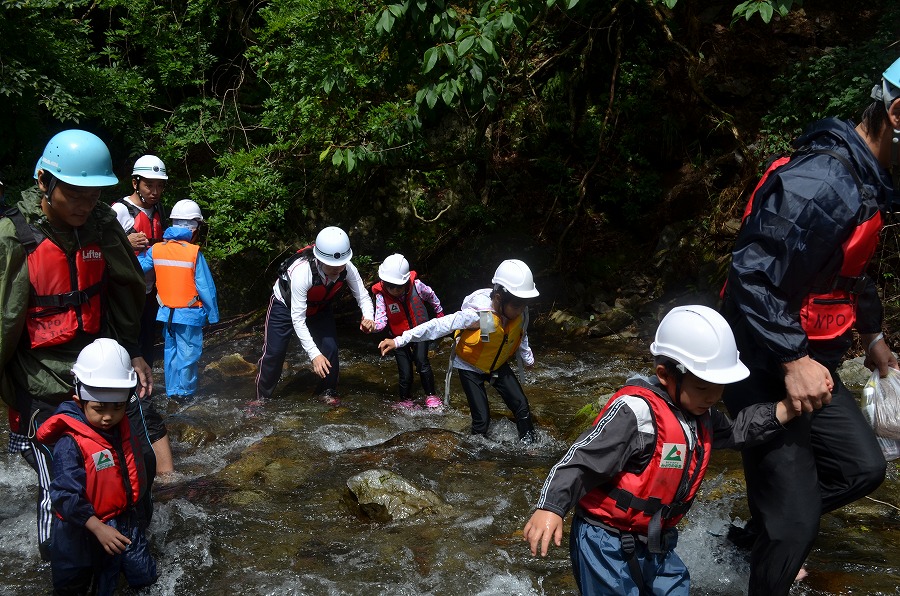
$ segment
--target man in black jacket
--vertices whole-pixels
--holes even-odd
[[[890,147],[900,139],[900,59],[886,71],[860,124],[834,119],[820,120],[795,142],[795,152],[788,163],[771,172],[751,197],[752,207],[737,238],[722,310],[733,328],[742,358],[752,373],[746,380],[727,387],[723,399],[732,415],[752,403],[790,398],[796,411],[802,413],[778,439],[742,452],[753,527],[759,532],[752,549],[749,595],[787,595],[817,537],[820,516],[860,498],[880,486],[885,474],[885,459],[851,392],[843,384],[835,371],[852,342],[854,326],[867,350],[867,364],[884,374],[898,364],[882,335],[882,307],[873,281],[864,275],[895,191],[889,169],[900,170]]]

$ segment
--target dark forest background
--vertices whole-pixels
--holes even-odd
[[[769,156],[782,151],[809,122],[825,116],[858,119],[881,72],[900,55],[900,4],[894,1],[768,0],[741,3],[677,0],[408,1],[390,5],[362,0],[172,0],[2,1],[0,16],[0,168],[10,199],[31,182],[35,162],[50,136],[65,128],[85,128],[103,137],[111,148],[121,185],[104,193],[107,201],[130,193],[131,164],[145,152],[161,156],[171,175],[164,203],[192,197],[204,208],[210,224],[203,244],[220,288],[220,305],[230,314],[263,307],[279,261],[326,225],[338,225],[350,232],[357,266],[373,282],[378,261],[394,251],[403,252],[452,309],[462,295],[486,284],[501,258],[520,257],[534,268],[544,308],[565,308],[585,317],[635,293],[648,300],[674,290],[712,291],[721,284],[741,208]],[[889,225],[874,272],[882,283],[887,304],[896,310],[898,289],[893,273],[900,248]]]

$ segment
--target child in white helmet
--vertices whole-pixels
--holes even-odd
[[[457,371],[468,402],[472,419],[471,434],[487,435],[490,423],[490,411],[485,384],[493,385],[515,417],[520,440],[530,444],[534,439],[534,429],[528,401],[509,363],[514,357],[522,358],[520,363],[529,368],[535,362],[527,337],[528,302],[539,295],[533,280],[532,272],[523,261],[511,259],[502,262],[495,272],[492,282],[493,286],[476,291],[465,298],[460,311],[444,317],[430,320],[404,332],[396,337],[383,340],[378,346],[382,355],[411,343],[436,339],[457,331],[458,338],[452,364]]]
[[[323,402],[332,406],[341,404],[337,389],[340,367],[336,322],[333,310],[334,302],[345,286],[349,288],[362,314],[359,329],[366,334],[374,330],[372,301],[359,273],[351,260],[353,255],[349,238],[344,230],[335,226],[327,226],[318,233],[314,244],[301,249],[282,263],[266,315],[263,349],[258,366],[256,399],[249,405],[256,406],[271,398],[280,379],[291,338],[296,336],[309,359],[313,372],[321,379],[315,391]]]
[[[721,399],[725,385],[744,380],[750,371],[741,363],[732,331],[721,315],[711,308],[696,305],[673,308],[660,323],[650,350],[655,359],[655,378],[634,377],[607,402],[591,428],[584,432],[551,470],[541,492],[536,510],[524,528],[523,535],[534,555],[546,556],[550,541],[561,545],[563,518],[575,506],[569,549],[576,581],[582,594],[616,594],[635,596],[652,593],[689,595],[690,581],[688,570],[674,549],[678,537],[675,525],[690,507],[702,481],[712,448],[736,448],[761,443],[780,433],[797,414],[788,398],[779,402],[760,404],[743,409],[733,422],[713,406]]]
[[[82,350],[72,368],[75,390],[72,400],[62,403],[55,412],[37,431],[36,440],[53,451],[50,495],[56,516],[53,523],[50,558],[53,586],[58,593],[87,594],[93,585],[100,596],[115,593],[120,573],[124,573],[130,587],[137,588],[153,584],[157,578],[157,568],[144,533],[152,511],[149,492],[153,461],[144,458],[147,436],[139,421],[136,425],[126,417],[126,403],[134,397],[137,379],[127,351],[113,339],[103,338],[94,341]]]
[[[405,331],[429,320],[428,305],[433,310],[437,319],[444,316],[440,301],[433,290],[419,279],[415,271],[410,269],[409,261],[401,254],[391,254],[380,264],[378,271],[380,281],[373,285],[372,290],[375,295],[375,331],[379,332],[387,328],[391,338],[400,335]],[[428,356],[429,341],[410,343],[394,351],[399,377],[398,390],[399,400],[397,407],[410,408],[415,407],[412,398],[413,364],[418,372],[423,389],[426,395],[425,404],[427,408],[441,408],[442,400],[436,395],[435,380]]]
[[[193,200],[186,199],[176,202],[171,212],[172,226],[165,230],[163,242],[155,244],[138,258],[144,272],[155,271],[159,309],[156,320],[163,322],[165,383],[167,395],[175,400],[186,400],[195,394],[198,383],[198,368],[203,346],[203,327],[208,323],[217,323],[219,319],[216,288],[208,265],[196,242],[200,225],[204,220],[199,206]]]

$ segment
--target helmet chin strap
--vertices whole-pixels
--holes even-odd
[[[135,192],[138,196],[142,204],[147,208],[147,201],[143,196],[139,189],[140,185],[141,178],[139,175],[136,179]]]

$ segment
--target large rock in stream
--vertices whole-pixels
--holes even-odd
[[[348,493],[345,497],[345,501],[350,509],[358,516],[380,522],[404,519],[422,513],[444,513],[451,507],[432,491],[418,487],[399,475],[384,469],[370,469],[352,477],[347,481]]]

